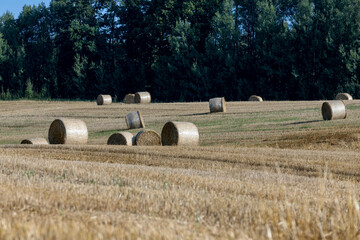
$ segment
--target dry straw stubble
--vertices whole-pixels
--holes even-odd
[[[97,105],[108,105],[112,104],[112,99],[111,95],[104,95],[100,94],[99,96],[98,94],[97,101]]]
[[[217,98],[213,98],[209,100],[209,105],[210,111],[211,113],[220,112],[226,112],[226,102],[224,97],[221,97]]]
[[[135,94],[128,94],[124,96],[123,102],[126,104],[131,104],[135,103]]]
[[[262,102],[263,100],[260,96],[252,95],[251,95],[248,100],[249,101],[257,101]]]
[[[135,145],[135,139],[132,133],[128,132],[117,132],[119,133],[115,133],[110,136],[107,142],[108,145],[122,145],[131,146]]]
[[[126,115],[125,120],[128,127],[130,129],[145,128],[145,125],[140,111],[134,111],[136,112],[132,112]]]
[[[138,146],[161,146],[161,139],[160,135],[156,132],[152,130],[142,130],[137,134],[135,138],[136,144]]]
[[[49,129],[48,136],[50,144],[86,144],[88,139],[88,130],[85,122],[79,119],[69,119],[63,118],[61,119],[57,119],[52,122]]]
[[[140,104],[150,104],[151,102],[151,96],[149,92],[137,92],[135,93],[135,97],[134,99],[135,103]]]
[[[314,120],[314,107],[319,112],[322,102],[271,102],[257,105],[241,102],[231,103],[232,117],[239,119],[253,119],[255,111],[263,120],[256,125],[245,125],[237,135],[226,136],[211,124],[200,127],[202,145],[213,144],[208,147],[130,147],[82,146],[27,148],[19,146],[2,146],[1,151],[1,173],[2,230],[0,234],[4,239],[54,239],[60,236],[64,239],[120,238],[139,239],[194,239],[198,238],[239,239],[269,239],[269,231],[273,239],[353,239],[359,232],[359,213],[358,209],[359,189],[360,153],[356,141],[351,149],[342,143],[335,149],[328,143],[324,149],[320,141],[335,132],[334,142],[345,127],[349,133],[360,131],[356,116],[360,115],[360,108],[349,108],[350,119],[323,125],[318,122],[286,125],[300,120],[283,120],[300,117],[304,120]],[[48,106],[36,101],[29,105],[35,108],[26,116],[29,102],[8,102],[8,108],[25,121],[35,115],[39,123],[32,126],[32,132],[40,132],[51,124],[42,123],[50,114],[79,115],[86,117],[88,126],[96,126],[98,131],[119,128],[117,121],[120,111],[126,112],[129,107],[124,104],[117,104],[118,111],[109,111],[110,120],[104,125],[104,119],[93,118],[98,111],[90,102],[49,103],[50,112],[37,110]],[[148,114],[159,115],[170,108],[174,110],[166,118],[177,118],[181,115],[202,112],[208,103],[190,103],[147,106]],[[268,147],[267,138],[276,144],[280,136],[291,134],[290,140],[299,138],[299,133],[318,135],[319,129],[325,133],[308,143],[308,135],[304,136],[306,144],[293,146]],[[7,111],[2,111],[1,128],[3,139],[11,137],[20,140],[24,138],[18,128],[3,127],[9,125]],[[192,118],[200,123],[211,119],[217,122],[220,116],[206,115],[188,116],[179,118]],[[264,122],[270,127],[275,126],[271,131],[246,131],[263,127]],[[162,127],[167,121],[156,118],[151,125]],[[94,135],[94,139],[104,142],[103,135]],[[228,121],[222,121],[220,127],[227,128]],[[236,235],[236,231],[244,231],[244,237]],[[222,145],[229,140],[230,146]],[[280,125],[275,119],[286,123]],[[306,125],[311,129],[302,129]],[[184,236],[188,232],[193,235]]]
[[[338,100],[353,100],[352,96],[350,94],[346,93],[338,93],[335,99]]]
[[[346,107],[343,101],[337,100],[333,100],[335,101],[328,101],[323,103],[322,106],[321,111],[322,109],[322,115],[324,120],[328,120],[345,119],[347,116]]]
[[[21,144],[26,144],[41,145],[48,145],[48,143],[46,139],[44,138],[40,138],[41,137],[37,138],[33,138],[25,139],[21,141]]]
[[[198,129],[195,124],[194,124],[190,122],[180,122],[170,121],[172,122],[167,122],[164,126],[161,133],[162,143],[164,145],[169,145],[192,146],[199,145],[199,134]]]

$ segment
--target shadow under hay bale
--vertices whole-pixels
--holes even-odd
[[[174,146],[172,145],[189,146],[194,146],[199,145],[199,134],[198,129],[195,124],[188,122],[177,122],[173,121],[171,122],[167,122],[164,126],[162,130],[161,135],[162,143],[164,146],[167,145]]]
[[[50,126],[48,136],[50,144],[86,144],[88,139],[88,132],[87,127],[84,121],[77,119],[68,119],[64,118],[62,119],[57,119],[52,122]]]
[[[251,95],[248,100],[249,101],[255,101],[262,102],[263,100],[260,96],[252,95]]]
[[[102,94],[98,95],[97,100],[97,105],[108,105],[112,104],[112,99],[111,95],[100,95]]]
[[[213,98],[209,100],[209,105],[210,111],[211,113],[222,112],[226,112],[226,104],[224,96],[219,98]]]
[[[134,102],[138,104],[150,104],[151,102],[151,96],[149,92],[139,92],[135,93],[135,95]]]
[[[127,125],[129,129],[132,129],[145,128],[145,125],[141,114],[140,111],[136,111],[131,113],[130,113],[126,115],[125,120]]]
[[[46,139],[44,138],[28,138],[30,139],[25,139],[21,141],[21,144],[25,144],[40,145],[48,145],[48,143]]]
[[[126,104],[131,104],[135,103],[135,94],[128,94],[124,96],[123,102]]]
[[[335,99],[338,100],[353,100],[352,96],[350,94],[346,93],[338,93]]]
[[[297,125],[306,124],[320,122],[323,120],[309,120],[307,121],[299,121],[290,123],[280,124],[283,126]]]
[[[135,145],[135,139],[132,133],[128,132],[117,132],[119,133],[115,133],[110,136],[107,142],[108,145],[122,145],[131,146]]]
[[[345,119],[347,116],[346,107],[343,101],[337,100],[332,101],[324,102],[321,109],[322,111],[322,115],[324,120],[328,120]]]
[[[186,114],[178,115],[181,117],[197,116],[203,116],[211,114],[210,112],[203,112],[205,113],[200,113]],[[170,115],[168,116],[172,116],[174,115]]]
[[[142,130],[136,135],[135,140],[137,146],[161,146],[161,139],[160,135],[156,132],[152,130]]]

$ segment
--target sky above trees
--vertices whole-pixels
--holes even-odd
[[[7,1],[3,0],[1,1],[0,2],[0,15],[4,14],[7,10],[8,11],[14,14],[15,17],[17,17],[22,10],[24,5],[37,5],[43,2],[47,5],[45,6],[49,6],[50,0],[23,0]]]

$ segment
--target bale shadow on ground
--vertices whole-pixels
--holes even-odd
[[[297,125],[303,124],[310,123],[320,122],[324,120],[311,120],[309,121],[302,121],[294,122],[290,123],[282,124],[283,126],[296,125]]]
[[[210,112],[207,112],[203,113],[198,113],[188,114],[178,115],[183,117],[194,116],[202,116],[212,114]]]

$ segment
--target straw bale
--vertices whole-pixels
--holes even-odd
[[[211,113],[220,112],[226,112],[226,104],[225,99],[224,97],[220,97],[218,98],[213,98],[209,100],[209,105],[210,111]]]
[[[128,94],[124,96],[123,102],[126,104],[131,104],[135,103],[135,94]]]
[[[135,95],[134,102],[138,104],[150,104],[151,102],[151,96],[149,92],[139,92],[135,93]]]
[[[248,100],[249,101],[257,101],[262,102],[263,100],[260,96],[252,95],[251,95]]]
[[[128,127],[130,129],[145,128],[145,125],[141,114],[140,111],[137,111],[130,113],[126,115],[125,120]]]
[[[335,99],[338,100],[353,100],[352,96],[350,94],[346,93],[338,93]]]
[[[164,126],[161,133],[162,143],[164,145],[171,145],[192,146],[199,145],[199,134],[198,129],[195,125],[195,124],[188,122],[180,122],[170,121],[172,122],[167,122]]]
[[[108,145],[123,145],[130,146],[135,145],[135,139],[132,133],[128,132],[117,132],[119,133],[115,133],[110,136],[107,142]]]
[[[136,135],[135,139],[136,145],[141,146],[161,146],[161,139],[160,135],[156,132],[152,130],[142,130]]]
[[[48,143],[46,139],[44,138],[40,138],[41,137],[37,138],[33,138],[25,139],[21,141],[21,144],[26,144],[41,145],[48,145]]]
[[[63,118],[61,119],[57,119],[52,122],[50,126],[48,136],[50,144],[86,144],[88,139],[88,130],[86,125],[84,121],[77,119],[69,119]]]
[[[336,100],[332,101],[324,102],[322,106],[322,115],[324,120],[328,120],[345,119],[347,116],[346,107],[343,101],[339,100]]]
[[[100,95],[102,94],[98,95],[97,100],[97,105],[108,105],[112,104],[112,99],[111,95]]]

